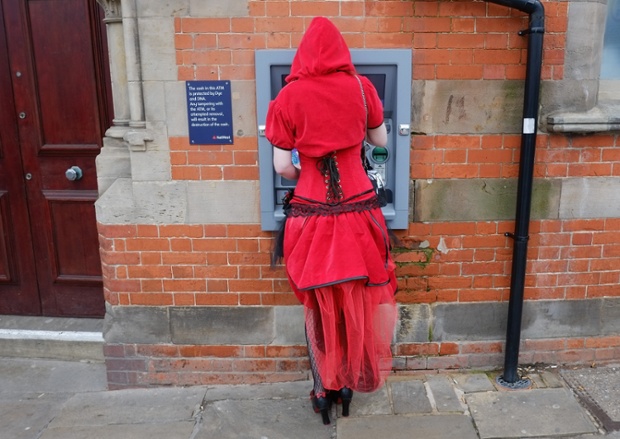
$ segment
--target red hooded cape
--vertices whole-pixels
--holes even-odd
[[[310,157],[320,157],[332,151],[360,144],[365,134],[366,114],[359,84],[354,76],[356,73],[349,50],[343,37],[330,20],[318,16],[311,23],[301,41],[293,61],[290,74],[286,78],[287,84],[270,104],[266,122],[266,136],[274,146],[284,149],[296,148]],[[383,123],[383,108],[375,88],[367,78],[359,76],[364,87],[368,109],[368,128],[376,128]]]
[[[357,391],[372,391],[378,388],[391,368],[390,343],[396,317],[394,294],[396,288],[395,265],[389,253],[390,245],[384,218],[379,207],[368,210],[361,209],[337,214],[288,217],[285,225],[284,258],[288,277],[295,294],[305,306],[307,336],[319,369],[322,382],[326,389],[339,389],[345,386]],[[322,157],[328,155],[340,172],[338,183],[343,193],[343,201],[353,196],[356,202],[373,196],[372,188],[361,162],[360,150],[367,126],[374,129],[383,123],[383,109],[375,88],[369,80],[360,76],[367,104],[367,110],[346,43],[337,28],[327,19],[319,17],[312,21],[299,46],[286,85],[269,107],[266,123],[266,135],[273,146],[284,149],[298,148],[301,164],[301,171],[293,202],[311,207],[326,204],[326,178],[317,167]]]

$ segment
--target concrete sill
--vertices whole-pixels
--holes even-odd
[[[8,316],[0,315],[0,357],[35,358],[40,358],[70,361],[79,361],[100,362],[104,361],[103,351],[104,341],[102,333],[103,319],[54,318],[42,317]]]
[[[561,112],[552,114],[547,117],[547,131],[559,133],[594,133],[601,132],[620,131],[620,101],[601,101],[593,108],[585,112]]]

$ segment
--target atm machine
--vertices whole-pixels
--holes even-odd
[[[366,144],[366,154],[373,169],[382,175],[388,194],[388,203],[382,210],[388,227],[392,229],[407,229],[409,222],[410,126],[411,114],[412,52],[408,49],[352,49],[351,55],[358,74],[368,77],[377,90],[384,107],[384,118],[388,133],[387,148]],[[294,187],[296,182],[285,179],[274,172],[272,147],[265,136],[265,123],[269,102],[274,99],[285,84],[285,79],[290,72],[295,50],[257,50],[255,59],[256,74],[258,137],[260,184],[261,228],[267,231],[278,230],[283,219],[282,199],[288,190]]]

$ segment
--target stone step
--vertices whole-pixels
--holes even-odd
[[[0,357],[52,359],[70,361],[84,361],[103,362],[103,346],[104,342],[102,334],[103,324],[103,319],[62,318],[11,316],[0,315]]]

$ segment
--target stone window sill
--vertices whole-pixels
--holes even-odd
[[[560,112],[547,116],[546,125],[548,132],[563,133],[592,133],[601,132],[620,131],[620,101],[612,100],[601,101],[593,108],[585,112]]]

